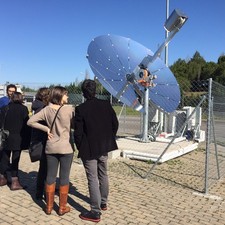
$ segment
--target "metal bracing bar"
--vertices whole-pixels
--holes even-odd
[[[204,95],[201,100],[197,106],[192,112],[186,120],[184,124],[183,125],[179,130],[173,137],[170,142],[158,158],[149,171],[147,172],[145,177],[144,178],[144,179],[148,179],[147,178],[151,173],[152,171],[158,163],[162,157],[166,152],[169,148],[170,146],[178,136],[178,133],[180,133],[188,123],[191,118],[194,114],[196,110],[197,107],[200,107],[203,102],[206,98],[206,96]]]
[[[144,58],[140,64],[141,65],[145,68],[147,68],[149,64],[155,61],[158,56],[159,58],[161,53],[164,49],[169,43],[175,35],[179,30],[177,27],[175,30],[171,32],[169,36],[165,40],[154,54],[155,55],[151,56],[149,55]]]

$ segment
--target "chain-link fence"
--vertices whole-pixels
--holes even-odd
[[[208,187],[209,187],[219,179],[225,176],[225,118],[225,87],[215,82],[211,82],[209,88],[208,114],[207,132],[206,143],[206,192]]]
[[[172,170],[174,170],[169,177],[163,177],[174,182],[184,184],[188,187],[201,192],[208,192],[208,188],[217,180],[225,175],[225,116],[225,87],[209,79],[205,81],[188,83],[184,82],[179,82],[181,93],[181,100],[177,109],[173,112],[169,114],[162,111],[149,100],[148,115],[148,141],[142,142],[143,128],[146,122],[143,118],[143,113],[138,112],[120,102],[109,94],[107,95],[98,94],[97,98],[106,99],[110,101],[117,114],[119,120],[118,143],[121,152],[121,156],[139,160],[144,160],[150,167],[144,171],[143,177],[148,178],[152,175],[163,176],[163,171],[160,171],[160,164],[163,162],[169,163],[176,162]],[[69,104],[76,106],[84,101],[82,94],[72,90],[69,90]],[[189,157],[189,152],[194,152],[196,155],[195,159]],[[182,158],[182,164],[177,162]],[[36,93],[29,93],[30,97]],[[180,172],[179,178],[175,175]]]

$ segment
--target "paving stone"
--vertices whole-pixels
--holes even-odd
[[[204,167],[202,152],[200,151],[185,155],[174,161],[157,165],[147,180],[142,177],[148,172],[152,165],[142,161],[123,159],[118,158],[109,160],[110,193],[108,206],[108,210],[103,212],[99,225],[121,225],[125,224],[146,225],[179,225],[187,224],[192,225],[219,225],[224,224],[225,218],[225,179],[218,180],[209,190],[210,194],[219,198],[210,198],[210,196],[198,195],[193,193],[202,193],[204,181],[204,175],[199,168],[200,164]],[[20,225],[45,224],[58,225],[62,224],[66,225],[73,224],[73,225],[94,224],[90,222],[82,221],[79,217],[80,212],[84,209],[90,210],[86,176],[83,167],[80,163],[79,159],[75,158],[72,165],[70,178],[71,184],[68,202],[71,208],[71,212],[60,217],[57,213],[58,201],[58,195],[55,196],[55,205],[52,214],[48,216],[44,213],[45,201],[35,201],[35,188],[38,163],[31,163],[27,151],[23,151],[21,157],[19,175],[22,183],[28,186],[27,190],[11,191],[8,186],[0,187],[0,202],[1,210],[0,214],[1,218],[0,225]]]

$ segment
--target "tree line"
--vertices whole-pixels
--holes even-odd
[[[177,80],[180,85],[184,91],[191,91],[192,84],[195,83],[200,83],[210,78],[214,81],[219,83],[223,85],[225,85],[225,55],[223,54],[218,58],[217,62],[206,62],[204,58],[202,57],[198,51],[197,50],[191,59],[185,60],[179,58],[174,64],[170,66],[170,68]]]
[[[196,51],[193,56],[193,57],[185,60],[180,58],[176,61],[169,67],[172,72],[176,78],[183,92],[184,91],[193,91],[192,89],[193,83],[200,83],[210,78],[219,83],[225,86],[225,55],[223,54],[219,57],[217,62],[211,62],[213,61],[208,62],[202,57],[198,51]],[[80,83],[77,79],[75,82],[71,82],[70,84],[65,86],[70,93],[82,93],[81,88],[82,80]],[[105,95],[109,94],[107,90],[96,80],[97,84],[97,94],[105,94]],[[29,87],[23,86],[22,90],[25,92],[29,92],[36,91]],[[90,77],[87,73],[85,77]],[[48,87],[56,86],[53,84]]]

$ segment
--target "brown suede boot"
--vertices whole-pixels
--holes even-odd
[[[10,190],[14,191],[15,190],[19,190],[24,189],[23,185],[22,187],[19,181],[18,177],[12,177],[12,181],[11,185]]]
[[[7,180],[4,175],[0,174],[0,186],[3,186],[7,184]]]
[[[54,183],[50,185],[46,184],[46,191],[45,189],[46,195],[46,208],[45,213],[48,215],[50,215],[53,208],[54,201],[55,191],[55,183]]]
[[[69,189],[69,185],[63,185],[65,186],[60,186],[59,193],[59,210],[58,214],[61,216],[65,214],[66,213],[70,212],[70,207],[65,205],[67,204],[67,202]]]

